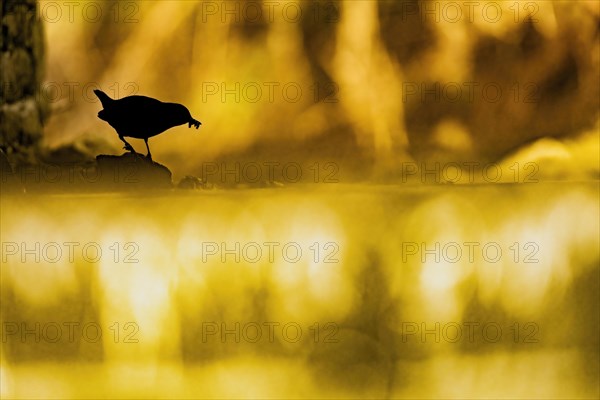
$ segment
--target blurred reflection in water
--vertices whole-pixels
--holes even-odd
[[[2,197],[2,396],[9,397],[275,397],[482,397],[597,397],[599,368],[598,311],[599,212],[597,183],[553,185],[540,184],[467,187],[307,186],[278,190],[214,191],[198,195],[134,196],[50,196],[34,198]],[[61,258],[48,243],[78,242],[71,261],[63,245]],[[40,262],[31,254],[22,254],[21,243],[32,249],[40,242]],[[62,325],[62,336],[54,342],[56,325]],[[65,324],[77,324],[72,338]],[[80,329],[87,324],[91,326],[83,336]]]

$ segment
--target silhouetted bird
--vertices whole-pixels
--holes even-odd
[[[132,146],[125,140],[124,136],[144,139],[148,152],[147,158],[152,158],[148,144],[148,138],[155,136],[173,127],[188,123],[190,129],[193,125],[198,129],[201,123],[193,118],[185,106],[175,103],[165,103],[149,97],[135,95],[116,100],[111,98],[99,89],[93,91],[100,100],[104,109],[97,114],[99,118],[109,123],[117,132],[120,138],[125,144],[124,149],[136,153]]]

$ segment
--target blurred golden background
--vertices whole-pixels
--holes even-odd
[[[2,398],[578,398],[596,398],[599,392],[599,223],[598,184],[537,184],[413,188],[331,185],[293,188],[206,192],[202,195],[6,197],[2,199]],[[302,257],[281,251],[290,242],[301,249]],[[272,258],[263,243],[273,243]],[[65,243],[72,243],[72,258]]]
[[[51,147],[81,139],[94,140],[117,152],[121,145],[112,129],[94,116],[101,107],[91,92],[97,85],[114,98],[136,93],[185,104],[204,124],[198,133],[180,127],[150,140],[157,156],[178,175],[197,175],[203,162],[246,159],[257,161],[327,159],[342,164],[347,179],[395,176],[399,163],[407,161],[497,161],[540,138],[558,139],[532,161],[549,158],[569,170],[571,166],[555,154],[554,147],[581,141],[580,150],[561,149],[576,161],[578,169],[598,176],[599,44],[599,7],[596,1],[497,1],[474,4],[439,1],[308,1],[294,2],[232,1],[105,1],[77,3],[70,8],[43,0],[38,7],[47,34],[46,79],[40,92],[54,110],[45,130],[46,144]]]
[[[200,190],[111,193],[67,181],[51,182],[44,169],[25,169],[28,181],[45,180],[52,193],[7,193],[5,179],[0,202],[1,267],[0,278],[0,397],[7,398],[598,398],[600,394],[600,221],[599,194],[600,7],[597,1],[195,1],[62,1],[2,0],[2,150],[12,164],[91,160],[98,154],[122,154],[122,145],[112,128],[96,117],[100,107],[91,91],[98,87],[114,98],[137,93],[186,105],[203,124],[199,131],[178,127],[150,140],[154,158],[174,172],[174,182],[187,175],[204,178],[207,166],[220,168],[213,180],[236,164],[299,165],[304,179],[276,177],[282,187]],[[131,140],[140,152],[144,144]]]

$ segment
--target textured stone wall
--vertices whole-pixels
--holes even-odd
[[[18,164],[35,162],[42,133],[43,122],[46,118],[47,107],[39,93],[44,72],[44,38],[42,22],[37,16],[36,12],[37,4],[36,0],[2,0],[1,12],[0,16],[2,33],[0,39],[0,147],[7,155],[11,162]]]

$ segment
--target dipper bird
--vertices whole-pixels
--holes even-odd
[[[152,159],[148,143],[148,138],[155,136],[173,127],[188,123],[189,129],[193,125],[198,129],[201,123],[192,117],[189,111],[185,106],[175,103],[165,103],[150,97],[135,95],[116,100],[99,90],[94,90],[95,95],[99,98],[104,109],[97,114],[99,118],[109,123],[117,132],[120,138],[125,144],[124,149],[135,153],[133,147],[125,140],[124,136],[144,139],[148,152],[147,157]]]

